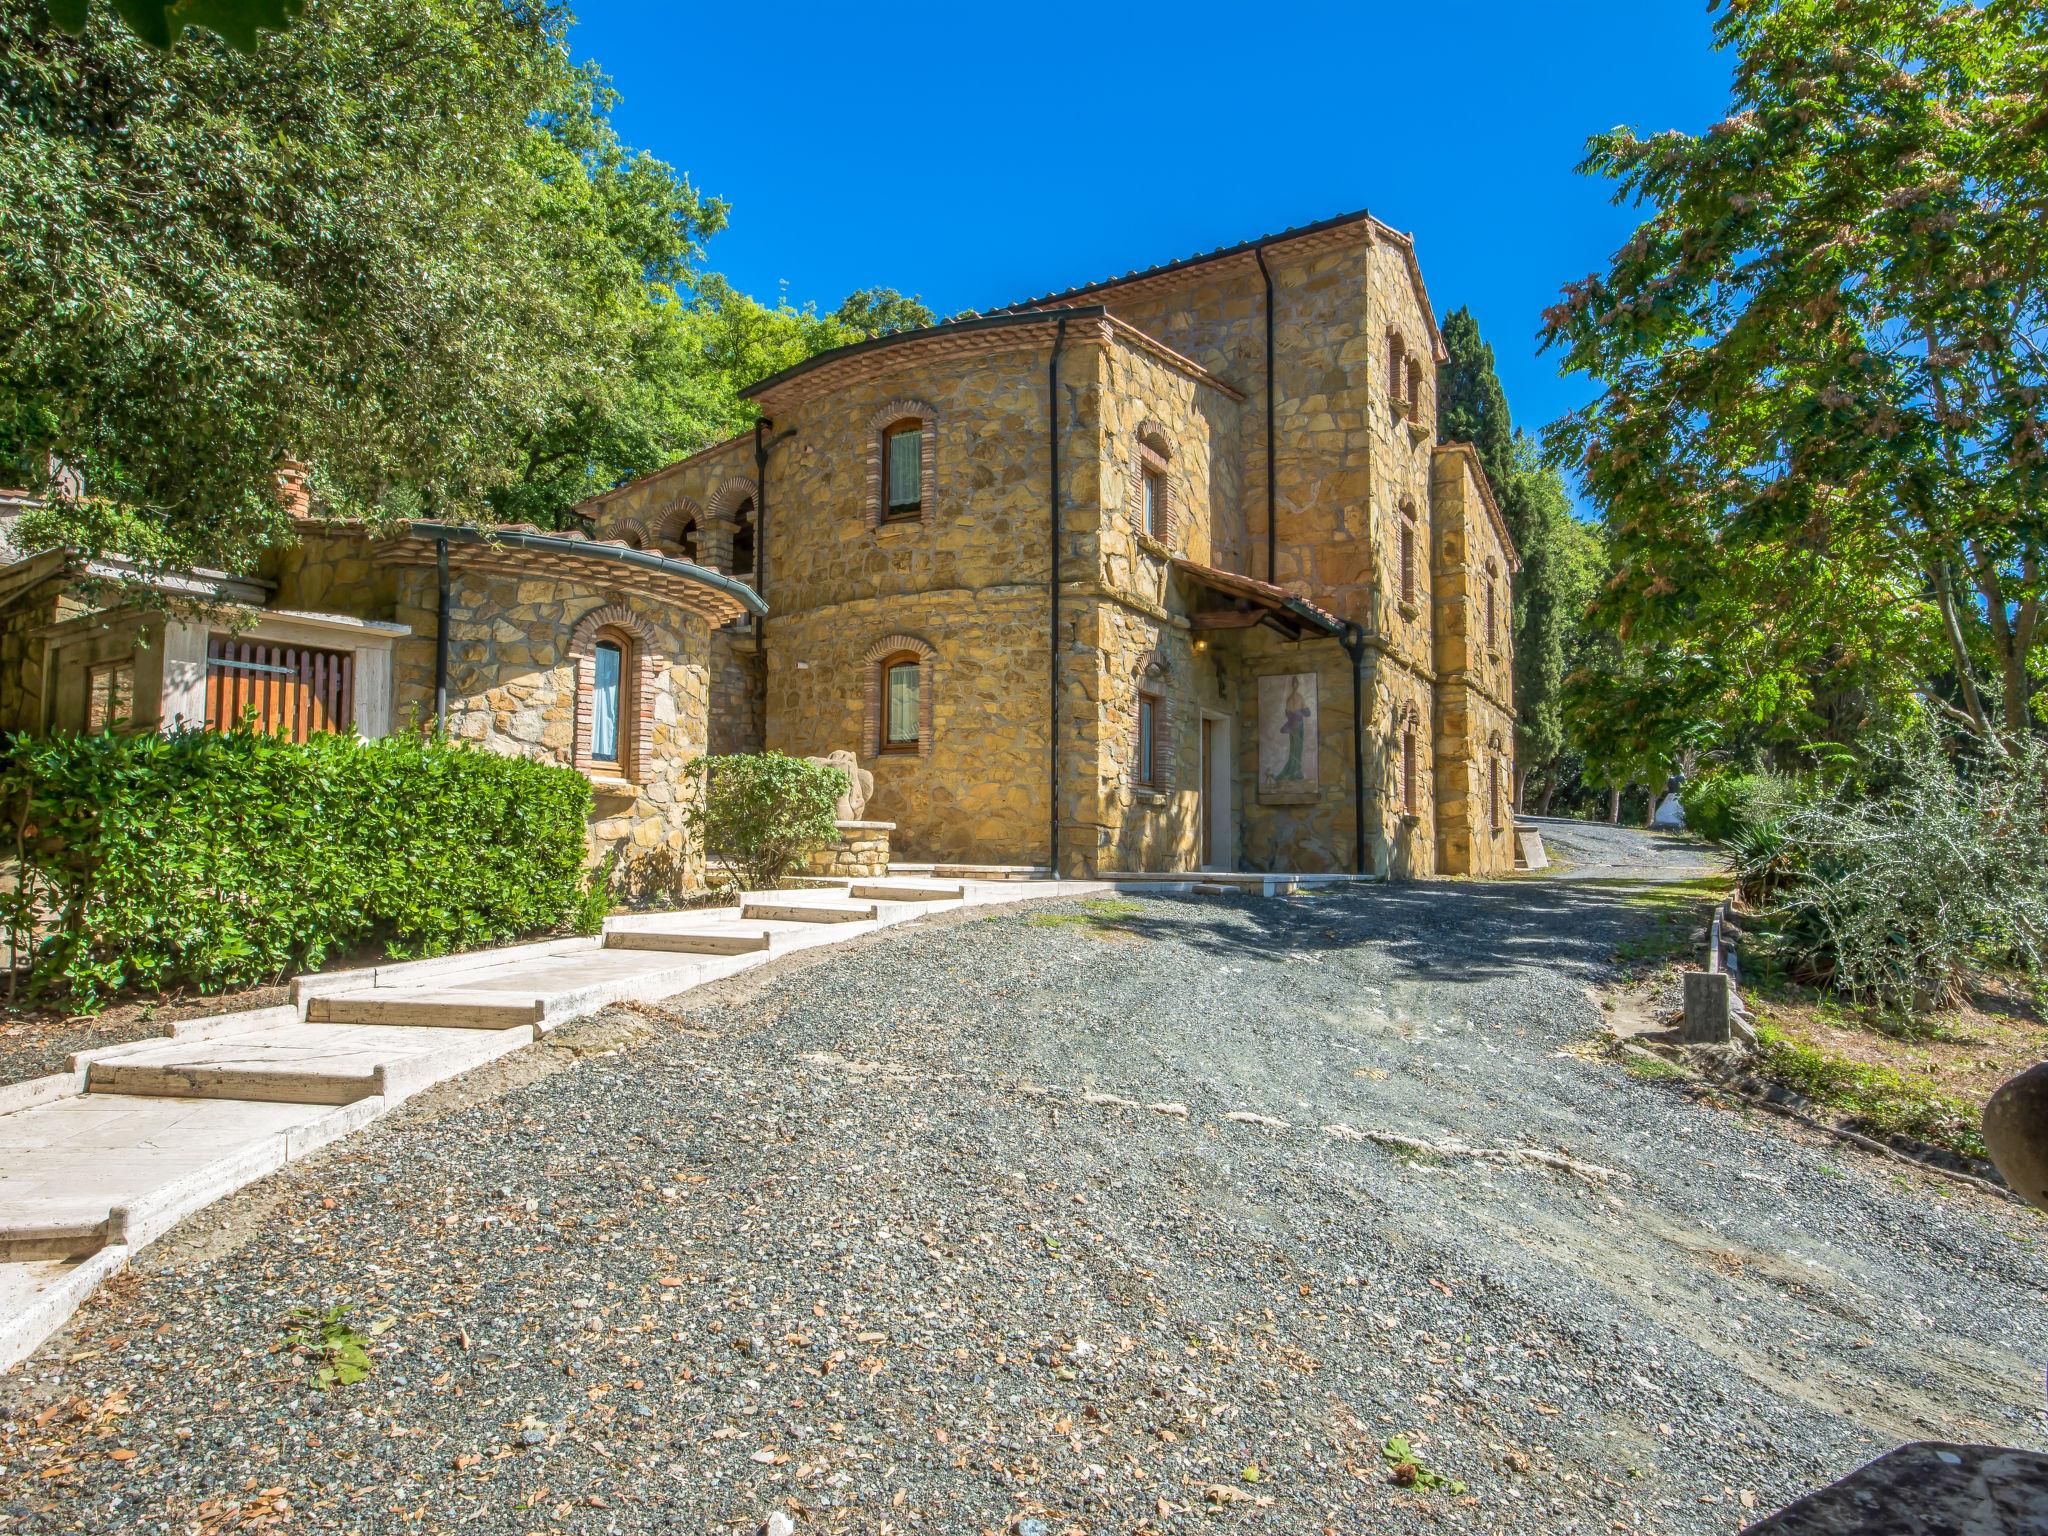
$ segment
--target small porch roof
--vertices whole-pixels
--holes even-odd
[[[1250,628],[1263,623],[1294,641],[1315,636],[1342,638],[1347,626],[1330,613],[1279,586],[1175,556],[1171,565],[1203,599],[1192,607],[1189,623],[1196,632]]]

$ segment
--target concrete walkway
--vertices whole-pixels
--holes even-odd
[[[531,1043],[563,1022],[611,1003],[669,997],[799,949],[840,942],[930,913],[964,906],[1107,894],[1116,887],[1097,881],[943,879],[925,875],[747,896],[736,907],[614,918],[600,938],[557,940],[419,962],[300,978],[291,1005],[179,1023],[165,1035],[73,1056],[70,1073],[0,1091],[0,1371],[19,1361],[57,1330],[105,1278],[182,1218],[287,1163],[361,1127],[422,1090]]]

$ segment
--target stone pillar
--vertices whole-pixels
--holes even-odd
[[[806,868],[808,875],[829,878],[868,879],[886,877],[890,861],[890,839],[896,824],[890,821],[837,821],[838,839],[834,845],[810,855]]]

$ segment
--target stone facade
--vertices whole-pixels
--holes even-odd
[[[94,667],[117,657],[132,661],[134,706],[126,727],[151,730],[205,722],[211,636],[226,635],[352,657],[351,727],[371,735],[433,726],[438,705],[439,547],[444,534],[449,561],[445,731],[488,750],[552,761],[583,771],[594,788],[591,858],[612,862],[616,884],[627,895],[702,887],[703,856],[685,830],[685,813],[698,784],[691,765],[708,749],[714,628],[745,612],[745,598],[704,584],[702,572],[681,563],[633,564],[588,539],[405,524],[383,533],[308,518],[294,543],[275,552],[247,579],[180,578],[161,607],[120,603],[99,607],[81,596],[79,562],[48,554],[0,571],[0,728],[84,728],[84,692]],[[618,646],[622,664],[617,750],[607,758],[594,755],[595,653],[603,642]]]
[[[754,524],[756,573],[773,612],[714,668],[711,715],[721,738],[811,756],[853,743],[877,783],[871,814],[894,821],[899,858],[1041,865],[1058,842],[1061,873],[1205,867],[1487,874],[1505,868],[1490,775],[1512,777],[1507,598],[1516,561],[1471,455],[1435,442],[1435,373],[1442,347],[1409,239],[1359,215],[984,317],[825,355],[754,386],[767,425],[585,504],[596,537],[643,540],[692,524],[698,558],[716,566]],[[1285,787],[1260,786],[1261,680],[1313,699],[1315,748]],[[916,497],[887,497],[882,442],[891,429],[918,432]],[[884,740],[882,693],[890,666],[917,678],[915,736]],[[1494,644],[1483,643],[1488,582],[1497,619]]]
[[[851,879],[875,879],[887,876],[892,857],[891,840],[894,823],[862,820],[837,822],[838,837],[834,844],[811,855],[806,863],[806,874],[817,877]]]

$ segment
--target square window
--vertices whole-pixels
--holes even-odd
[[[127,723],[133,718],[134,665],[132,660],[125,659],[91,666],[88,675],[87,731],[110,730]]]
[[[922,513],[922,424],[912,422],[890,429],[884,440],[886,490],[884,508],[885,516],[892,518],[914,518]]]

